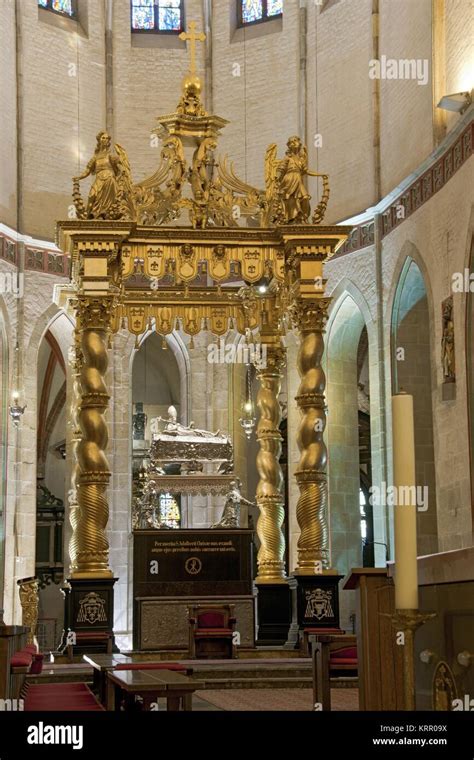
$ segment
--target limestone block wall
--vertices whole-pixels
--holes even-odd
[[[389,0],[380,0],[380,55],[388,59],[417,61],[422,77],[418,79],[380,79],[380,102],[381,124],[380,136],[381,150],[381,184],[382,196],[387,194],[429,154],[433,147],[433,108],[431,52],[432,48],[431,31],[431,0],[419,0],[415,3],[402,1],[394,3]]]
[[[17,80],[19,108],[19,155],[21,192],[20,225],[21,231],[51,239],[54,233],[55,219],[67,218],[71,199],[71,177],[84,167],[94,150],[96,133],[105,126],[105,104],[104,3],[91,0],[79,3],[79,21],[75,22],[57,17],[39,8],[35,0],[16,3],[20,31]]]
[[[381,245],[382,278],[381,291],[377,288],[374,246],[369,246],[350,254],[334,258],[327,263],[328,292],[333,295],[333,309],[337,308],[338,299],[348,292],[360,305],[369,307],[364,317],[369,330],[369,350],[371,406],[371,432],[386,441],[386,448],[373,446],[373,485],[379,485],[384,480],[391,483],[391,399],[392,389],[391,328],[394,299],[401,272],[408,256],[415,260],[422,271],[427,291],[431,359],[429,369],[433,391],[431,399],[434,427],[434,445],[436,481],[436,503],[439,552],[472,545],[472,520],[468,428],[465,359],[470,349],[466,342],[466,293],[454,293],[456,355],[461,363],[456,385],[456,398],[451,401],[442,401],[441,330],[441,301],[451,293],[452,274],[468,267],[470,246],[473,232],[472,158],[447,182],[441,190],[383,239]],[[380,520],[377,540],[389,541],[393,553],[392,516],[385,511]],[[385,418],[377,422],[372,431],[373,413],[376,409],[374,393],[378,394],[378,401],[385,403]],[[377,331],[382,330],[383,343],[377,338],[374,352],[370,350],[370,318],[374,320]],[[377,309],[377,298],[380,294],[383,303],[382,324]],[[330,408],[328,428],[332,425]],[[386,470],[382,465],[386,457]]]
[[[434,6],[441,37],[432,35],[434,19],[430,0],[380,0],[379,9],[380,55],[397,60],[428,61],[429,84],[419,86],[415,80],[387,79],[380,80],[380,124],[378,129],[374,115],[373,81],[369,76],[375,26],[372,0],[315,3],[308,0],[286,0],[283,18],[243,29],[236,28],[236,1],[222,0],[208,5],[197,0],[185,0],[185,17],[207,30],[207,44],[198,46],[197,66],[204,83],[206,106],[232,122],[224,129],[219,151],[229,153],[243,179],[262,186],[265,149],[275,141],[282,155],[288,135],[299,133],[308,144],[310,166],[331,176],[332,196],[327,219],[333,223],[376,203],[374,144],[380,143],[382,195],[386,193],[425,159],[434,147],[432,39],[442,66],[440,87],[444,94],[470,88],[469,70],[472,53],[472,21],[465,0],[439,0]],[[55,219],[66,217],[70,210],[71,179],[93,154],[96,133],[107,126],[113,137],[127,149],[136,181],[153,172],[159,162],[159,146],[149,138],[158,114],[173,110],[179,98],[181,79],[187,70],[189,58],[185,43],[173,35],[141,35],[130,32],[130,0],[78,0],[78,22],[38,8],[36,0],[2,0],[0,11],[2,122],[0,220],[32,235],[52,239]],[[443,115],[448,131],[456,126],[457,114]],[[310,193],[317,195],[317,181],[310,180]]]
[[[2,169],[0,176],[0,220],[14,228],[17,223],[17,152],[18,148],[17,135],[17,121],[16,82],[17,77],[16,66],[16,39],[15,16],[15,4],[10,0],[0,4],[0,90],[2,102],[2,138],[0,146],[0,162]]]

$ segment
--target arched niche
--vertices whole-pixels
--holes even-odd
[[[427,291],[423,274],[417,263],[408,256],[400,274],[393,303],[391,324],[392,328],[391,345],[393,394],[403,390],[413,396],[415,437],[416,485],[427,489],[427,505],[420,505],[417,514],[417,534],[418,556],[438,552],[437,510],[433,428],[431,358],[431,331]]]
[[[149,424],[152,418],[158,416],[167,417],[167,410],[170,405],[175,406],[178,412],[178,419],[182,420],[183,406],[180,373],[175,353],[164,339],[153,331],[142,342],[134,357],[132,380],[132,400],[134,412],[136,412],[136,404],[143,404],[143,410],[147,417],[145,432],[145,440],[150,440]]]
[[[327,439],[329,455],[328,466],[330,503],[331,564],[342,573],[362,565],[363,528],[365,524],[367,541],[373,541],[373,520],[368,513],[365,520],[361,520],[361,469],[365,475],[364,483],[367,494],[371,484],[371,474],[370,461],[361,462],[361,436],[360,413],[364,414],[370,431],[370,414],[368,410],[368,400],[370,395],[369,378],[369,352],[367,334],[364,317],[361,310],[350,294],[344,294],[336,305],[329,325],[327,343],[327,400],[328,406]]]
[[[145,336],[133,357],[132,372],[132,450],[133,454],[132,471],[132,494],[136,496],[139,474],[147,459],[151,438],[150,424],[152,419],[159,416],[167,419],[169,406],[175,406],[179,418],[185,425],[188,421],[189,405],[189,357],[183,341],[179,333],[174,333],[164,339],[155,332],[150,332]],[[185,495],[175,498],[163,493],[160,497],[160,508],[171,510],[175,519],[179,509],[179,526],[186,527],[190,526],[190,499]]]

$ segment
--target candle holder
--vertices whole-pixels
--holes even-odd
[[[416,707],[415,698],[415,675],[414,652],[414,635],[418,628],[436,616],[437,612],[422,612],[416,609],[404,609],[396,610],[394,614],[386,613],[382,613],[383,615],[391,618],[392,625],[397,632],[403,632],[404,636],[403,655],[404,708],[405,711],[415,711]]]

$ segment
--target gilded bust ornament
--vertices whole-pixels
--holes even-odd
[[[129,162],[126,152],[119,144],[115,144],[116,155],[111,152],[111,137],[106,131],[100,131],[97,136],[97,143],[94,155],[89,161],[85,170],[81,175],[73,178],[73,197],[78,217],[92,219],[119,219],[126,218],[133,219],[136,215],[134,193]],[[92,174],[95,175],[88,197],[87,207],[85,208],[80,194],[79,182]]]

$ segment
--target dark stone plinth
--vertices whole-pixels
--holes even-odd
[[[309,628],[339,628],[339,592],[338,585],[343,576],[336,574],[307,575],[294,575],[292,585],[292,593],[295,597],[293,608],[299,630]]]
[[[263,646],[282,646],[287,642],[289,629],[291,622],[291,596],[289,587],[287,583],[281,584],[257,584],[257,617],[258,623],[256,644]]]
[[[68,582],[71,588],[65,597],[65,631],[71,630],[77,635],[77,642],[74,646],[74,654],[88,653],[107,652],[107,639],[102,634],[109,633],[112,637],[112,651],[117,651],[113,635],[114,609],[114,585],[118,578],[84,579],[69,578]],[[90,638],[81,640],[80,634],[91,634]],[[93,637],[93,633],[97,633],[97,641]]]

